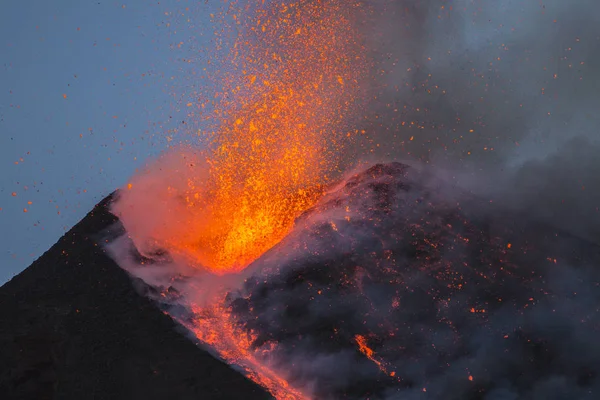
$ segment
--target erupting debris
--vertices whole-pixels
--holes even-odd
[[[359,82],[365,63],[359,37],[352,21],[357,5],[350,6],[343,0],[320,2],[302,0],[285,4],[274,3],[229,10],[247,29],[235,42],[221,98],[221,107],[214,113],[221,123],[210,137],[211,149],[206,155],[183,155],[184,159],[171,174],[185,174],[169,182],[141,184],[148,177],[140,176],[134,178],[114,211],[121,219],[140,250],[148,254],[165,250],[188,263],[222,274],[240,271],[283,238],[291,229],[296,218],[315,203],[328,183],[339,174],[339,155],[348,139],[343,129],[358,93]],[[157,220],[150,232],[136,229],[136,220],[128,216],[127,207],[140,207],[129,200],[139,196],[152,196],[155,201],[169,202],[164,214],[154,216]]]

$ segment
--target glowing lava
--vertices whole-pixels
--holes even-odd
[[[219,356],[231,364],[242,368],[250,379],[265,388],[278,400],[307,400],[311,398],[290,385],[286,379],[272,367],[268,363],[269,349],[262,348],[260,352],[252,345],[255,339],[235,323],[236,319],[231,316],[231,310],[222,302],[218,301],[211,305],[202,307],[196,306],[192,307],[195,317],[190,321],[178,321],[183,325],[187,327],[199,340],[218,352]]]
[[[235,41],[227,67],[219,108],[214,111],[219,127],[208,136],[211,144],[206,154],[181,153],[173,172],[178,177],[152,187],[158,194],[148,193],[148,183],[141,178],[132,180],[128,192],[140,189],[153,198],[169,203],[155,217],[155,223],[131,221],[124,212],[116,211],[139,249],[162,249],[190,264],[221,274],[240,271],[281,240],[292,229],[295,219],[321,196],[324,187],[339,171],[339,155],[351,135],[343,126],[358,96],[359,81],[364,70],[363,53],[353,19],[359,6],[345,1],[301,1],[261,5],[238,8],[233,2],[223,17],[246,27]],[[135,223],[145,224],[144,229],[135,229]]]
[[[242,269],[282,239],[292,227],[295,217],[313,205],[320,195],[322,186],[336,169],[334,152],[340,150],[341,125],[355,94],[362,63],[347,10],[336,2],[301,1],[285,5],[280,4],[255,10],[245,24],[250,27],[248,34],[236,41],[233,61],[237,75],[230,80],[231,101],[225,101],[222,126],[214,138],[216,147],[211,157],[212,201],[216,205],[212,219],[214,223],[197,231],[197,236],[209,249],[193,253],[199,262],[217,273]],[[199,248],[194,244],[174,242],[173,247],[186,249]]]

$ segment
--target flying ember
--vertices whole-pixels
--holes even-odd
[[[151,178],[141,175],[133,178],[126,194],[115,209],[136,245],[142,252],[167,251],[171,256],[219,275],[240,271],[281,240],[291,229],[297,217],[313,205],[323,192],[324,186],[340,173],[338,153],[352,137],[344,125],[358,95],[359,82],[365,65],[361,43],[353,22],[358,6],[337,1],[301,1],[237,7],[233,2],[222,18],[242,25],[241,33],[236,38],[227,60],[227,70],[218,107],[213,114],[219,125],[209,136],[209,150],[200,153],[188,150],[166,155],[158,162],[174,171],[162,183],[156,183],[156,173]],[[123,210],[128,207],[139,207],[149,190],[153,191],[152,207],[159,208],[150,221],[140,221]]]

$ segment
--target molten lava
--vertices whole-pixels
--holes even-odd
[[[231,308],[224,303],[218,301],[209,306],[199,307],[191,307],[195,317],[189,321],[178,321],[186,327],[202,342],[218,352],[219,356],[231,364],[242,368],[250,379],[268,390],[277,400],[307,400],[311,398],[290,385],[286,379],[272,367],[268,364],[268,350],[257,351],[253,343],[256,338],[244,331],[241,326],[237,326],[235,318],[231,314]]]
[[[336,1],[300,1],[237,7],[234,2],[221,17],[246,27],[235,41],[223,81],[225,86],[220,94],[220,107],[214,111],[218,126],[208,137],[210,144],[207,154],[183,154],[172,174],[180,184],[167,181],[153,189],[152,200],[161,199],[170,204],[156,216],[152,227],[136,230],[126,213],[116,210],[139,249],[163,249],[173,256],[219,275],[240,271],[287,235],[298,216],[313,205],[323,192],[323,187],[339,172],[338,155],[352,135],[344,130],[344,122],[357,97],[359,82],[365,64],[359,38],[353,22],[357,5]],[[142,190],[148,192],[148,184],[139,185],[134,177],[128,191]]]

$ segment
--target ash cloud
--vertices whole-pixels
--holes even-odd
[[[374,10],[372,20],[365,22],[369,48],[375,60],[369,92],[371,109],[365,116],[364,125],[368,138],[360,144],[359,156],[371,160],[398,159],[429,164],[449,178],[477,193],[588,238],[600,242],[600,163],[599,158],[600,94],[600,5],[592,0],[559,1],[483,0],[446,1],[442,0],[374,0],[367,2]]]

